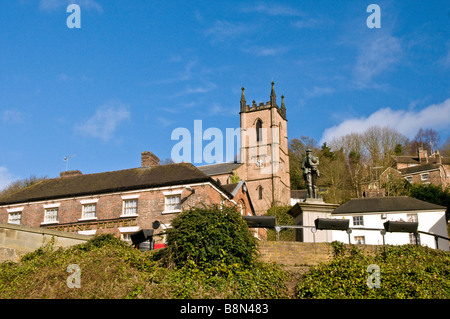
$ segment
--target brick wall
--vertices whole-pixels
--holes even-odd
[[[333,257],[333,249],[330,243],[311,243],[299,242],[277,241],[260,241],[259,244],[260,260],[266,262],[273,262],[288,266],[312,266],[317,265],[322,262],[330,261]],[[380,246],[372,245],[354,245],[366,253],[372,253],[377,250]]]

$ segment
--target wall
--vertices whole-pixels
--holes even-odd
[[[87,241],[92,236],[88,236],[40,228],[37,228],[20,225],[16,225],[0,223],[0,262],[9,260],[12,261],[19,261],[22,256],[39,248],[48,243],[54,238],[54,247],[66,247],[83,243]]]
[[[332,260],[334,252],[330,243],[310,243],[300,242],[278,241],[260,241],[259,244],[260,260],[266,262],[273,262],[288,266],[313,266],[323,262],[327,262]],[[380,247],[375,245],[354,245],[359,249],[365,253],[373,253]]]

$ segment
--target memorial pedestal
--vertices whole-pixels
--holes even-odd
[[[295,218],[295,225],[300,226],[311,226],[303,228],[296,229],[296,241],[305,242],[332,242],[332,230],[318,230],[314,233],[310,230],[315,226],[314,221],[318,218],[331,218],[331,213],[340,205],[336,204],[325,203],[322,199],[309,198],[304,202],[297,203],[287,212]]]

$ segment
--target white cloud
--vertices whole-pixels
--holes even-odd
[[[305,96],[309,98],[313,98],[331,94],[335,92],[336,91],[334,88],[328,87],[320,87],[314,86],[312,89],[308,90],[309,89],[304,89]]]
[[[355,83],[358,87],[376,86],[373,81],[375,77],[386,71],[391,69],[401,59],[402,49],[401,44],[399,39],[389,34],[385,33],[369,38],[359,44],[359,51],[353,71]]]
[[[323,134],[320,143],[329,142],[333,139],[352,133],[362,133],[368,128],[375,125],[382,126],[389,126],[409,138],[413,138],[420,128],[431,128],[437,130],[450,128],[450,98],[441,103],[430,105],[421,110],[417,111],[411,110],[407,111],[403,110],[393,110],[389,108],[385,108],[378,110],[367,117],[355,118],[346,120],[336,126],[326,129]]]
[[[247,34],[251,31],[250,27],[242,23],[233,23],[226,21],[216,21],[213,26],[205,31],[205,36],[210,37],[213,42],[223,42],[227,40],[233,39],[242,35]]]
[[[95,1],[93,0],[40,0],[39,3],[39,9],[42,11],[51,11],[58,10],[64,7],[66,7],[70,4],[77,4],[79,5],[81,10],[86,9],[90,10],[91,9],[101,13],[103,10],[102,6]]]
[[[253,6],[249,6],[242,9],[242,12],[255,12],[260,14],[264,14],[274,16],[301,16],[305,15],[301,12],[291,7],[277,4],[260,4]]]
[[[15,180],[14,175],[10,173],[6,167],[2,166],[0,166],[0,192],[12,182]]]
[[[130,119],[130,113],[127,106],[117,101],[111,101],[99,107],[94,115],[83,123],[75,126],[74,130],[84,136],[99,138],[104,141],[109,141],[113,137],[114,133],[121,122],[126,121]]]
[[[272,47],[257,46],[253,46],[251,47],[243,50],[244,52],[252,54],[256,56],[276,56],[284,53],[288,50],[287,47],[282,46]]]
[[[24,116],[21,112],[14,109],[7,109],[9,110],[5,110],[0,113],[0,118],[2,122],[9,124],[18,124],[23,122],[24,120]]]

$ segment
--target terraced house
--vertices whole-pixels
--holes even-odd
[[[159,159],[150,152],[142,152],[141,157],[141,167],[93,174],[83,174],[79,171],[62,172],[58,178],[46,179],[0,200],[0,222],[26,225],[34,227],[42,227],[88,235],[107,233],[113,233],[125,240],[130,240],[130,235],[141,229],[152,228],[154,222],[158,221],[160,225],[155,234],[162,233],[170,224],[173,217],[184,209],[197,206],[214,204],[221,205],[233,205],[239,207],[242,215],[254,215],[254,210],[244,181],[234,184],[222,186],[190,163],[159,165]],[[156,245],[164,245],[164,237],[155,236]],[[257,237],[265,236],[261,229],[254,232]]]

